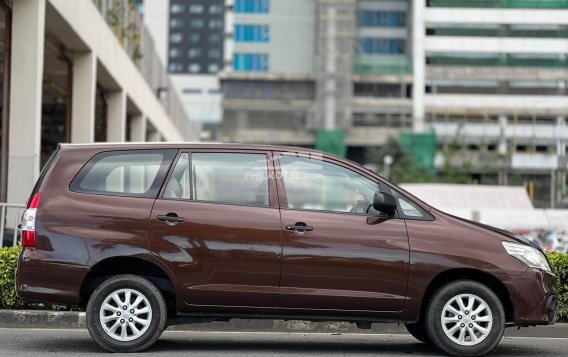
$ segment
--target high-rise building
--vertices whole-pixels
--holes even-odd
[[[169,4],[168,64],[168,69],[185,105],[186,111],[191,118],[202,122],[206,125],[217,125],[221,119],[221,96],[217,74],[223,67],[224,34],[225,22],[224,0],[170,0]],[[168,6],[163,1],[161,6]]]
[[[414,8],[415,26],[420,29],[413,45],[416,49],[414,77],[415,81],[415,103],[419,104],[415,118],[424,120],[435,129],[440,143],[444,146],[457,142],[465,145],[464,153],[459,158],[445,158],[461,165],[465,160],[474,174],[488,176],[497,174],[497,181],[506,185],[511,175],[529,175],[542,183],[558,182],[562,192],[566,193],[566,148],[568,136],[565,122],[568,111],[568,2],[563,0],[534,1],[530,0],[484,1],[463,0],[459,1],[431,0],[426,7],[423,1],[416,2]]]
[[[412,127],[412,102],[411,98],[412,76],[411,54],[409,1],[338,0],[334,1],[306,0],[228,0],[227,42],[225,54],[225,69],[221,74],[224,96],[223,105],[224,117],[220,138],[227,141],[276,143],[307,146],[316,146],[319,134],[341,130],[344,134],[344,141],[351,156],[362,159],[365,148],[384,144],[389,137],[396,134],[400,129]]]
[[[553,195],[566,194],[566,180],[568,131],[565,118],[568,111],[568,2],[564,0],[412,0],[226,0],[227,19],[225,57],[225,70],[221,73],[224,117],[220,138],[227,141],[275,143],[317,147],[324,134],[340,130],[347,157],[364,162],[367,148],[382,146],[389,137],[397,137],[402,133],[425,133],[433,129],[437,139],[437,166],[448,162],[467,171],[475,181],[495,183],[536,181]]]

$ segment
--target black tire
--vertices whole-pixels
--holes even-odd
[[[446,284],[434,293],[427,308],[425,318],[425,326],[430,339],[434,345],[451,356],[466,356],[471,357],[482,356],[493,350],[499,343],[503,335],[506,321],[503,305],[495,293],[488,287],[478,282],[466,280],[461,280]],[[490,311],[485,310],[477,316],[473,315],[467,308],[464,313],[457,316],[451,313],[447,315],[451,318],[455,317],[466,323],[456,323],[450,322],[447,326],[448,330],[457,325],[461,325],[452,337],[459,340],[454,342],[447,334],[442,326],[442,314],[447,303],[461,294],[469,294],[482,299]],[[483,333],[476,328],[471,330],[481,342],[474,342],[470,332],[466,326],[480,326],[489,329],[484,337],[478,337]],[[459,341],[461,326],[466,328],[464,343],[460,344]],[[492,319],[491,325],[487,322],[481,322],[481,318]],[[467,296],[462,301],[466,304]],[[465,317],[466,313],[471,316]],[[463,345],[469,343],[474,345]]]
[[[409,323],[405,324],[405,326],[407,330],[410,334],[411,335],[418,340],[426,344],[431,344],[431,341],[429,336],[423,323],[422,322],[419,322],[415,323]]]
[[[167,315],[167,308],[166,303],[160,291],[148,279],[133,275],[118,275],[110,278],[99,285],[90,297],[86,311],[86,322],[89,333],[96,343],[103,348],[111,352],[138,352],[146,349],[156,342],[166,327]],[[101,318],[101,308],[106,299],[116,292],[124,293],[126,288],[134,294],[139,292],[145,299],[140,306],[146,307],[146,300],[149,305],[151,313],[137,316],[128,314],[131,311],[118,311],[110,314],[109,317],[114,318],[114,314],[121,315],[126,318],[142,317],[147,323],[147,329],[143,332],[145,327],[141,325],[135,325],[141,332],[139,336],[129,327],[118,326],[114,331],[120,331],[124,328],[132,333],[133,340],[118,340],[105,331]],[[117,322],[126,321],[120,318]],[[105,327],[109,331],[109,324]]]

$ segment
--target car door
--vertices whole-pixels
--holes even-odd
[[[268,307],[276,305],[281,265],[281,227],[273,170],[269,152],[253,151],[192,150],[180,153],[174,168],[167,178],[167,184],[153,207],[150,223],[150,249],[165,262],[176,275],[183,292],[184,301],[190,305],[227,306],[253,306]]]
[[[409,271],[409,242],[404,220],[393,217],[389,218],[370,208],[374,194],[379,188],[378,181],[342,163],[317,157],[312,157],[290,153],[279,153],[277,166],[278,187],[280,199],[283,239],[283,258],[279,306],[288,308],[333,310],[400,311],[404,307]],[[383,189],[389,188],[382,182]]]

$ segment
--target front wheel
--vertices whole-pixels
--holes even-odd
[[[433,295],[426,312],[426,329],[433,344],[451,356],[482,356],[493,350],[500,341],[503,335],[505,327],[505,315],[503,306],[500,300],[493,291],[483,284],[473,281],[462,280],[446,284]]]
[[[165,301],[161,293],[154,284],[142,277],[131,275],[119,275],[110,278],[102,283],[93,293],[89,300],[86,311],[86,321],[89,332],[95,342],[105,349],[112,352],[139,352],[154,344],[166,327],[167,309]]]

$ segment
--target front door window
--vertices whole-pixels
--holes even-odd
[[[293,209],[327,211],[349,213],[366,214],[371,212],[374,194],[378,189],[378,184],[367,178],[343,167],[319,160],[304,157],[286,156],[280,156],[280,165],[286,193],[288,208]]]

